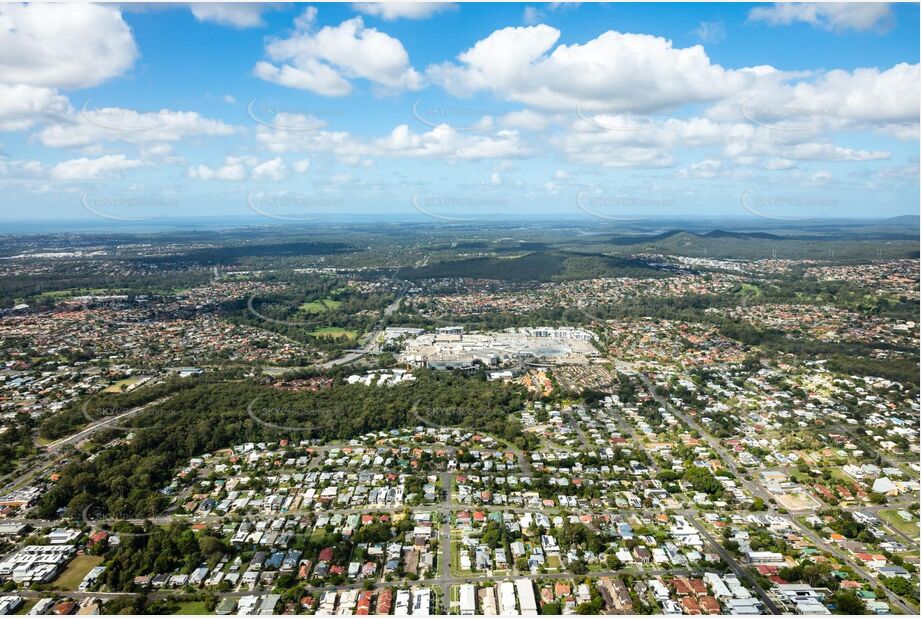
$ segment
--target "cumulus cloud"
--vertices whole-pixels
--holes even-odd
[[[296,23],[295,32],[288,38],[271,40],[266,47],[266,52],[272,62],[262,61],[255,66],[254,73],[259,78],[289,87],[307,90],[327,96],[342,96],[351,93],[353,79],[364,79],[373,83],[379,93],[385,93],[420,89],[422,77],[410,64],[408,54],[400,41],[374,28],[366,27],[361,17],[349,19],[336,26],[326,26],[314,32],[314,26],[316,11],[308,9]]]
[[[130,29],[117,9],[109,5],[68,3],[50,4],[33,3],[27,4],[0,4],[0,82],[61,89],[90,87],[122,74],[132,66],[139,54]]]
[[[537,25],[544,17],[543,12],[536,7],[532,6],[528,6],[523,9],[522,20],[527,25]]]
[[[705,43],[718,43],[722,41],[726,38],[726,32],[725,25],[721,21],[711,22],[705,22],[700,23],[696,30],[696,33],[699,39]]]
[[[288,175],[287,168],[280,157],[272,159],[256,165],[252,170],[252,178],[258,180],[268,180],[277,181],[285,179]]]
[[[39,120],[65,117],[73,112],[67,97],[60,95],[56,89],[19,84],[15,85],[7,85],[0,83],[0,131],[11,131],[27,129]]]
[[[426,19],[439,12],[456,9],[458,5],[451,3],[427,2],[375,2],[373,3],[356,3],[352,5],[355,10],[366,15],[379,17],[386,21],[392,21],[400,19]]]
[[[601,120],[618,130],[604,129],[594,123],[581,120],[572,123],[568,130],[553,137],[550,142],[573,161],[609,167],[666,167],[674,164],[674,152],[686,148],[720,148],[723,156],[739,164],[750,165],[762,159],[832,161],[840,162],[880,160],[890,158],[889,151],[848,148],[823,140],[821,131],[805,132],[785,132],[747,122],[717,122],[708,118],[670,119],[654,125],[641,123],[632,117],[602,117]],[[686,171],[686,177],[703,177],[698,168]]]
[[[707,179],[714,178],[720,174],[723,170],[723,165],[722,161],[714,159],[705,159],[705,160],[694,163],[679,171],[678,178],[694,178]]]
[[[51,169],[50,176],[58,180],[90,180],[113,177],[124,171],[144,166],[142,161],[134,159],[129,159],[123,154],[107,155],[94,159],[84,157],[65,161],[57,164]]]
[[[288,178],[289,174],[288,168],[280,156],[266,161],[261,161],[255,156],[227,156],[221,166],[214,167],[204,164],[188,167],[188,176],[193,179],[206,180],[241,181],[249,178],[262,181],[279,181]]]
[[[767,76],[749,91],[716,103],[706,114],[712,118],[740,120],[782,131],[804,132],[810,130],[879,130],[903,139],[918,139],[918,111],[921,104],[921,71],[918,64],[902,63],[888,69],[860,68],[852,71],[836,70],[821,73],[807,80],[786,81],[782,76]]]
[[[365,164],[368,157],[409,158],[421,157],[442,159],[451,161],[522,157],[530,153],[531,149],[521,140],[518,131],[505,129],[489,134],[476,134],[460,132],[447,125],[439,125],[424,133],[416,133],[406,125],[399,125],[385,136],[370,139],[358,138],[346,131],[286,131],[285,126],[299,127],[305,120],[304,116],[292,114],[277,114],[271,127],[262,126],[257,129],[257,139],[269,150],[276,153],[295,152],[329,152],[341,161],[350,164]]]
[[[608,31],[583,44],[556,45],[561,33],[558,29],[542,24],[528,27],[511,27],[495,31],[458,56],[458,62],[429,66],[428,76],[459,97],[487,90],[505,99],[547,109],[571,109],[586,105],[632,112],[648,112],[688,103],[718,100],[741,90],[752,83],[757,73],[772,69],[729,70],[712,63],[701,45],[678,49],[668,40],[658,36]]]
[[[205,180],[220,180],[237,181],[245,179],[247,175],[248,166],[251,167],[257,163],[257,159],[250,157],[239,157],[227,156],[223,166],[217,168],[213,168],[204,164],[200,164],[189,168],[188,173],[189,177]]]
[[[210,22],[240,29],[258,27],[263,26],[262,12],[266,9],[266,4],[250,3],[194,3],[189,6],[193,15],[199,22]]]
[[[220,121],[207,118],[195,112],[164,110],[156,112],[143,112],[122,108],[105,108],[93,109],[85,107],[65,121],[47,126],[38,133],[38,138],[44,145],[54,147],[79,147],[106,141],[145,142],[172,142],[191,136],[225,136],[234,134],[237,129]]]
[[[893,20],[890,4],[873,2],[845,3],[778,3],[771,6],[760,6],[749,10],[748,19],[754,22],[764,22],[770,25],[787,25],[799,22],[809,24],[822,29],[840,32],[848,30],[862,31],[869,30],[886,31],[892,26]]]

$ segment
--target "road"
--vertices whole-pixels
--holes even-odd
[[[636,372],[656,402],[685,423],[690,428],[696,430],[718,456],[723,464],[749,492],[753,496],[760,497],[765,503],[771,512],[776,512],[776,506],[772,504],[773,496],[759,484],[746,478],[747,472],[739,467],[734,458],[724,448],[719,440],[710,435],[708,431],[693,418],[674,407],[667,400],[657,393],[655,386],[646,374]]]
[[[859,576],[869,582],[873,582],[877,579],[866,569],[841,550],[827,542],[812,530],[791,518],[792,522],[800,532],[818,547],[824,551],[834,556],[844,563],[851,567]],[[907,604],[897,595],[889,590],[884,585],[880,584],[879,588],[883,590],[888,600],[902,610],[905,614],[912,615],[918,615],[918,611]]]
[[[755,591],[757,595],[766,608],[774,615],[779,615],[783,613],[781,609],[774,603],[763,589],[747,570],[741,567],[736,560],[706,529],[694,516],[686,514],[688,521],[697,529],[700,534],[707,542],[720,556],[738,578],[747,582]]]
[[[55,441],[45,446],[41,461],[33,462],[30,470],[23,472],[5,485],[4,491],[29,483],[57,465],[61,459],[60,452],[67,446],[78,444],[92,435],[113,425],[132,417],[149,408],[161,404],[169,399],[174,395],[170,395],[131,409],[119,415],[92,422],[78,432]]]
[[[744,478],[738,468],[734,460],[710,434],[698,423],[672,406],[656,392],[654,386],[646,375],[638,373],[639,377],[657,402],[683,421],[690,427],[698,431],[720,458],[723,463],[753,495],[762,497],[772,513],[776,514],[776,507],[770,502],[771,494],[758,484]],[[868,571],[859,565],[843,552],[824,541],[821,537],[798,522],[794,517],[788,518],[794,526],[821,549],[834,556],[852,568],[864,579],[871,582],[876,580]],[[917,614],[916,610],[910,607],[895,594],[881,586],[889,600],[907,614]],[[709,538],[721,555],[728,554],[722,546],[714,542],[696,521],[692,520],[696,527]],[[726,562],[732,566],[739,567],[733,562]],[[753,580],[747,576],[748,581]]]
[[[450,586],[448,582],[451,576],[451,540],[450,536],[451,524],[452,495],[454,475],[446,472],[441,475],[444,498],[442,505],[441,514],[442,520],[440,538],[440,559],[438,584],[441,588],[442,594],[442,607],[441,612],[447,614],[450,610]]]
[[[316,366],[327,369],[336,366],[349,364],[368,354],[379,351],[377,340],[384,330],[383,324],[388,316],[390,316],[400,305],[404,292],[402,289],[395,300],[385,308],[380,319],[374,329],[366,336],[367,340],[362,348],[349,351],[342,356],[332,360],[317,364]]]

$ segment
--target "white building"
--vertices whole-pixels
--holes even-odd
[[[515,585],[509,581],[500,583],[499,588],[499,615],[519,615],[516,606]]]
[[[472,584],[464,584],[460,586],[460,615],[465,616],[472,616],[476,614],[476,605],[475,601],[476,593],[476,587]]]
[[[521,615],[538,615],[537,607],[532,584],[529,579],[522,578],[515,581],[515,585],[518,596],[520,611]]]

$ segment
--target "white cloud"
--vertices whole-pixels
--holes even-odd
[[[307,159],[300,160],[293,162],[292,166],[297,173],[304,173],[310,169],[311,161]]]
[[[543,12],[536,7],[532,6],[528,6],[524,8],[522,17],[523,21],[526,25],[537,25],[544,17]]]
[[[144,165],[142,161],[128,158],[122,154],[108,155],[94,159],[86,158],[72,159],[56,164],[51,170],[51,177],[58,180],[88,180],[111,177],[123,171],[140,167]]]
[[[452,160],[473,160],[522,156],[527,150],[519,140],[517,131],[503,130],[492,136],[472,135],[464,135],[447,125],[441,125],[423,134],[415,134],[404,124],[393,129],[389,136],[373,141],[372,154],[401,157],[434,157]]]
[[[200,22],[209,22],[241,29],[263,26],[262,13],[267,5],[255,3],[195,3],[190,5],[191,11],[195,18]]]
[[[298,20],[295,32],[288,38],[271,40],[266,47],[266,53],[274,63],[263,61],[254,66],[254,74],[259,78],[289,87],[308,90],[327,96],[342,96],[352,91],[351,79],[366,79],[374,84],[381,93],[420,89],[422,77],[410,64],[408,54],[400,41],[374,28],[366,28],[361,17],[356,17],[343,22],[338,26],[327,26],[314,33],[314,12],[305,14],[309,19]]]
[[[680,178],[710,179],[716,177],[723,171],[723,165],[722,161],[713,159],[707,159],[694,163],[690,165],[686,168],[679,171],[678,176]]]
[[[785,157],[792,159],[800,159],[834,161],[864,161],[881,160],[890,158],[890,153],[885,151],[873,151],[853,149],[825,143],[806,143],[793,146],[784,150]]]
[[[451,3],[443,2],[375,2],[373,3],[356,3],[352,5],[355,10],[366,15],[379,17],[387,22],[399,19],[426,19],[439,12],[456,9],[458,5]]]
[[[278,67],[268,62],[262,61],[258,62],[254,68],[254,75],[261,79],[287,87],[311,91],[326,96],[343,96],[351,93],[351,84],[345,79],[341,77],[335,69],[318,61],[304,59],[299,62],[299,66],[285,65]]]
[[[505,129],[487,135],[460,132],[447,125],[440,125],[424,133],[415,133],[406,125],[398,125],[388,135],[374,139],[361,139],[343,131],[286,131],[285,126],[300,127],[306,119],[303,115],[277,114],[272,124],[274,128],[263,126],[257,127],[257,139],[269,150],[276,153],[295,152],[329,152],[346,164],[367,165],[367,157],[412,158],[437,158],[451,161],[502,158],[515,158],[528,155],[532,151],[521,140],[517,131]]]
[[[499,118],[499,122],[504,126],[528,130],[537,131],[543,130],[549,126],[552,118],[548,115],[531,110],[525,109],[519,111],[511,112]]]
[[[749,122],[716,122],[707,118],[670,119],[659,124],[643,124],[634,117],[601,117],[599,124],[617,128],[606,130],[591,122],[580,120],[573,123],[568,130],[551,138],[550,142],[572,161],[611,167],[664,167],[672,165],[675,151],[684,148],[721,148],[723,156],[733,159],[736,163],[750,165],[763,157],[778,159],[846,162],[888,159],[891,153],[883,150],[854,149],[819,140],[823,137],[820,131],[778,131]],[[697,168],[688,171],[688,175],[701,177]]]
[[[42,163],[38,161],[27,161],[22,163],[21,168],[25,173],[38,176],[44,174],[44,167]]]
[[[73,112],[67,97],[59,94],[56,89],[23,85],[5,85],[0,82],[0,131],[12,131],[26,129],[32,126],[37,120],[63,117]]]
[[[279,156],[275,158],[261,163],[253,167],[252,172],[252,178],[258,180],[268,180],[277,181],[285,179],[288,175],[287,167]]]
[[[206,180],[240,181],[249,178],[262,181],[278,181],[286,179],[289,175],[288,168],[280,156],[266,161],[260,161],[257,157],[249,156],[227,156],[220,167],[212,167],[206,164],[200,164],[188,168],[188,176],[195,179]],[[303,161],[296,163],[295,168],[301,172],[300,166]]]
[[[117,9],[109,5],[76,3],[28,4],[9,3],[0,6],[0,82],[55,88],[83,88],[93,86],[123,73],[131,67],[139,53],[130,29]]]
[[[142,112],[121,108],[105,108],[93,109],[85,108],[73,114],[68,121],[48,126],[38,133],[39,140],[46,146],[57,147],[79,147],[106,141],[145,142],[167,142],[180,140],[186,137],[199,135],[212,136],[225,136],[234,134],[237,129],[220,121],[203,117],[196,112],[161,110],[157,112]]]
[[[656,36],[608,31],[584,44],[556,45],[561,31],[542,24],[530,27],[511,27],[495,31],[458,56],[458,62],[429,66],[427,74],[455,95],[463,96],[482,91],[491,91],[503,98],[547,109],[573,109],[585,105],[636,112],[645,112],[677,106],[685,103],[717,100],[738,92],[753,82],[758,72],[769,72],[771,68],[728,70],[711,63],[702,46],[675,48],[669,40]]]
[[[565,12],[578,7],[582,2],[552,2],[543,4],[540,8],[533,6],[527,6],[523,11],[523,20],[526,25],[534,25],[544,20],[547,15],[545,9],[552,13],[559,12]]]
[[[788,82],[782,74],[765,76],[749,91],[719,102],[708,110],[707,115],[714,119],[746,121],[780,131],[797,132],[828,130],[877,130],[904,139],[918,139],[918,111],[921,106],[921,72],[918,65],[902,63],[885,70],[877,68],[859,68],[852,71],[836,70],[821,73],[806,80]]]
[[[705,22],[700,23],[696,30],[696,33],[699,39],[705,43],[718,43],[722,41],[726,38],[726,32],[725,25],[721,21],[713,22]]]
[[[806,183],[807,185],[816,186],[826,186],[831,181],[833,177],[832,173],[826,170],[820,170],[811,175]]]
[[[797,167],[794,161],[788,159],[778,158],[773,158],[767,162],[764,166],[765,169],[772,171],[788,170]]]
[[[770,25],[787,25],[798,22],[807,23],[822,29],[840,32],[847,30],[874,30],[885,31],[891,27],[893,20],[891,8],[888,3],[869,2],[849,3],[821,2],[823,3],[778,3],[771,6],[761,6],[750,9],[748,17],[750,21],[764,22]]]
[[[220,180],[235,181],[244,180],[248,174],[248,169],[258,164],[258,160],[254,157],[237,157],[229,156],[225,158],[224,165],[219,168],[212,168],[207,165],[203,164],[189,168],[188,173],[189,177],[205,180]]]

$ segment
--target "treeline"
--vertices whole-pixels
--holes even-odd
[[[99,260],[84,260],[52,264],[48,262],[46,270],[20,275],[11,275],[0,278],[0,307],[10,307],[21,299],[33,306],[52,306],[56,300],[55,296],[98,294],[150,295],[163,293],[178,288],[191,287],[204,284],[214,277],[210,270],[199,268],[178,268],[167,271],[157,270],[148,270],[134,266],[124,267],[116,261],[110,262]]]
[[[35,449],[32,438],[32,427],[35,421],[27,414],[19,411],[13,418],[8,420],[3,426],[3,431],[0,431],[0,474],[5,474],[11,472],[19,461],[35,453]]]
[[[171,482],[175,471],[192,457],[244,442],[276,442],[283,438],[329,440],[352,438],[367,432],[409,426],[464,426],[513,441],[521,436],[520,425],[508,421],[507,416],[522,407],[526,395],[522,388],[449,374],[417,373],[417,382],[392,388],[369,388],[362,385],[337,385],[326,391],[290,393],[248,382],[203,383],[182,391],[165,402],[135,416],[135,425],[140,428],[131,442],[102,450],[91,459],[73,460],[60,471],[60,478],[40,502],[35,514],[48,518],[64,507],[72,516],[95,504],[111,516],[154,516],[164,509],[169,499],[158,490]]]
[[[453,278],[487,279],[522,282],[533,281],[570,280],[609,277],[655,277],[664,276],[662,271],[640,259],[560,251],[536,251],[517,257],[481,257],[440,261],[426,266],[401,270],[401,277],[411,280]]]
[[[237,299],[223,304],[221,308],[225,318],[235,323],[247,325],[277,333],[294,340],[309,343],[321,349],[330,351],[353,347],[356,343],[351,338],[317,333],[318,329],[329,328],[341,329],[359,334],[369,331],[378,321],[384,308],[395,299],[394,293],[367,294],[343,287],[344,282],[333,277],[287,282],[283,291],[253,297],[251,309],[249,298]],[[323,311],[310,312],[302,310],[303,304],[328,300],[335,300],[337,304],[327,303]]]
[[[172,376],[153,385],[143,387],[130,391],[115,393],[98,393],[70,404],[58,413],[43,420],[39,426],[39,436],[51,441],[71,434],[94,420],[101,420],[160,399],[178,391],[195,387],[204,383],[220,383],[236,377],[241,372],[229,370],[204,373],[199,376],[183,378]],[[126,419],[117,423],[122,427],[131,427],[136,420]]]
[[[213,568],[222,557],[231,552],[223,539],[207,531],[197,534],[185,523],[175,522],[163,527],[149,524],[142,529],[125,522],[114,525],[114,531],[128,533],[120,535],[120,543],[106,553],[107,568],[100,577],[100,582],[113,590],[129,591],[134,589],[133,579],[137,576],[172,572],[178,568],[187,573],[205,563]]]

